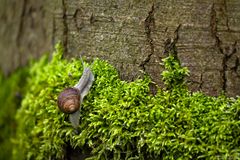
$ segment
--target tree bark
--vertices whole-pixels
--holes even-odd
[[[192,91],[201,90],[210,95],[219,95],[223,90],[230,96],[240,95],[240,65],[239,61],[240,55],[240,0],[157,0],[147,1],[143,0],[115,1],[103,0],[99,1],[91,0],[74,0],[70,1],[64,0],[59,1],[55,0],[45,0],[37,3],[32,0],[13,1],[1,0],[5,5],[0,6],[3,12],[0,12],[0,23],[4,25],[1,29],[0,50],[1,48],[0,61],[1,67],[5,72],[9,72],[17,67],[26,63],[30,57],[37,57],[45,51],[48,51],[52,45],[58,41],[62,42],[65,48],[64,57],[76,57],[79,55],[83,55],[90,59],[98,57],[107,60],[117,68],[122,79],[130,81],[136,79],[141,74],[140,70],[147,72],[156,84],[162,85],[160,73],[163,69],[160,64],[162,58],[166,56],[164,53],[173,45],[177,45],[178,57],[182,64],[190,69],[189,86]]]
[[[36,58],[50,50],[52,44],[51,40],[52,30],[52,11],[50,11],[51,1],[49,0],[38,1],[37,3],[33,0],[0,0],[0,25],[1,23],[0,32],[0,66],[4,73],[8,74],[17,68],[24,65],[31,59]]]

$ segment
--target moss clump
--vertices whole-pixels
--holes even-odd
[[[79,134],[76,134],[68,120],[68,115],[61,113],[57,107],[56,102],[58,94],[66,87],[75,85],[82,73],[83,67],[79,59],[74,59],[68,61],[61,58],[62,52],[61,46],[57,45],[56,50],[51,61],[47,62],[46,58],[37,63],[31,68],[28,86],[28,91],[22,103],[22,106],[17,115],[18,129],[16,141],[18,148],[15,148],[14,153],[15,157],[25,159],[63,159],[66,155],[66,147],[76,148],[83,153],[90,154],[90,159],[201,159],[236,158],[240,156],[240,150],[239,146],[240,140],[240,99],[226,98],[225,96],[211,97],[198,92],[194,93],[190,93],[184,83],[184,77],[188,74],[188,70],[182,67],[178,61],[171,55],[163,60],[164,65],[166,69],[162,74],[167,89],[159,89],[156,95],[150,95],[148,86],[151,81],[146,75],[143,79],[138,79],[132,82],[126,82],[119,79],[116,69],[103,60],[96,59],[91,66],[93,72],[95,76],[95,80],[93,85],[83,104],[79,129]]]
[[[12,139],[15,135],[16,129],[15,115],[18,108],[20,108],[21,101],[22,97],[24,94],[25,90],[23,86],[24,86],[26,82],[26,78],[28,74],[28,68],[23,68],[18,70],[12,74],[8,77],[4,76],[1,72],[0,75],[0,128],[1,132],[0,137],[0,159],[4,160],[5,159],[11,159],[12,157],[12,152],[13,146]]]

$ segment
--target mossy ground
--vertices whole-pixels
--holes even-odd
[[[240,142],[240,99],[228,98],[223,95],[218,97],[207,96],[199,92],[191,93],[187,88],[185,84],[184,77],[188,75],[188,70],[180,65],[179,61],[172,55],[162,60],[166,70],[162,74],[166,88],[163,89],[159,88],[156,95],[152,95],[149,90],[150,79],[147,75],[142,79],[137,79],[132,82],[121,81],[115,68],[105,61],[97,59],[91,64],[84,63],[90,66],[95,76],[95,80],[89,93],[83,103],[79,128],[79,134],[76,133],[69,122],[68,115],[60,112],[56,104],[58,94],[66,87],[72,86],[76,84],[82,73],[83,67],[79,59],[66,60],[61,58],[63,49],[58,45],[50,63],[46,57],[45,57],[31,67],[29,72],[30,77],[26,86],[27,90],[19,110],[16,116],[17,126],[17,134],[14,140],[15,146],[12,156],[16,159],[63,159],[66,155],[66,147],[77,148],[84,154],[90,155],[89,159],[207,159],[236,159],[240,157],[240,150],[239,146]]]

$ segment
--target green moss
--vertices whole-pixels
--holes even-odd
[[[20,108],[21,99],[24,94],[24,87],[22,87],[26,82],[26,78],[28,74],[28,69],[26,68],[22,68],[13,73],[10,77],[5,77],[1,72],[0,75],[0,106],[0,128],[1,132],[0,137],[0,159],[11,159],[12,152],[13,146],[12,139],[15,135],[16,127],[16,123],[14,119],[16,112],[17,109]]]
[[[210,97],[198,92],[194,93],[189,92],[185,84],[184,77],[188,74],[188,70],[182,67],[178,61],[171,55],[163,60],[164,65],[166,69],[162,74],[166,87],[165,89],[159,88],[157,95],[151,95],[149,91],[149,84],[151,81],[147,75],[142,79],[138,79],[132,82],[121,81],[118,75],[116,69],[105,61],[97,59],[90,65],[95,77],[94,83],[83,104],[79,129],[79,134],[76,134],[68,120],[68,115],[60,112],[56,104],[58,94],[66,87],[76,84],[82,73],[83,67],[79,59],[73,59],[69,61],[61,58],[62,52],[61,46],[57,45],[53,58],[49,63],[46,57],[31,67],[30,74],[30,78],[27,85],[28,90],[16,117],[18,124],[16,142],[17,146],[14,151],[14,155],[15,159],[63,159],[66,155],[66,147],[77,148],[82,153],[91,154],[91,159],[201,159],[236,158],[240,156],[240,151],[239,147],[240,139],[240,123],[239,119],[240,113],[240,99],[226,98],[225,96],[215,97]]]

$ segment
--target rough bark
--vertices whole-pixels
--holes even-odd
[[[33,0],[0,0],[0,62],[0,66],[4,73],[8,74],[20,66],[26,65],[27,62],[31,59],[39,57],[42,54],[50,50],[52,44],[51,42],[52,22],[52,18],[50,10],[50,1],[45,0],[37,2]]]
[[[0,40],[0,48],[2,52],[0,56],[1,66],[4,70],[9,71],[26,62],[30,56],[38,56],[45,51],[49,50],[49,46],[60,40],[63,44],[65,48],[64,56],[69,57],[83,55],[90,59],[97,57],[108,60],[111,63],[118,69],[122,79],[131,81],[141,75],[140,69],[147,72],[156,83],[161,85],[160,74],[163,69],[160,63],[162,58],[166,56],[164,53],[173,45],[177,45],[178,56],[182,64],[190,69],[189,86],[193,91],[200,90],[212,95],[217,95],[224,91],[230,96],[240,95],[240,25],[240,0],[164,0],[146,1],[142,0],[116,1],[103,0],[99,1],[91,0],[71,0],[51,1],[53,5],[47,0],[36,3],[32,0],[14,1],[0,0],[10,7],[5,7],[4,12],[0,12],[1,20],[1,24],[5,23],[1,29],[0,35],[4,37]],[[10,11],[15,8],[15,12]],[[48,11],[44,8],[50,8]]]

